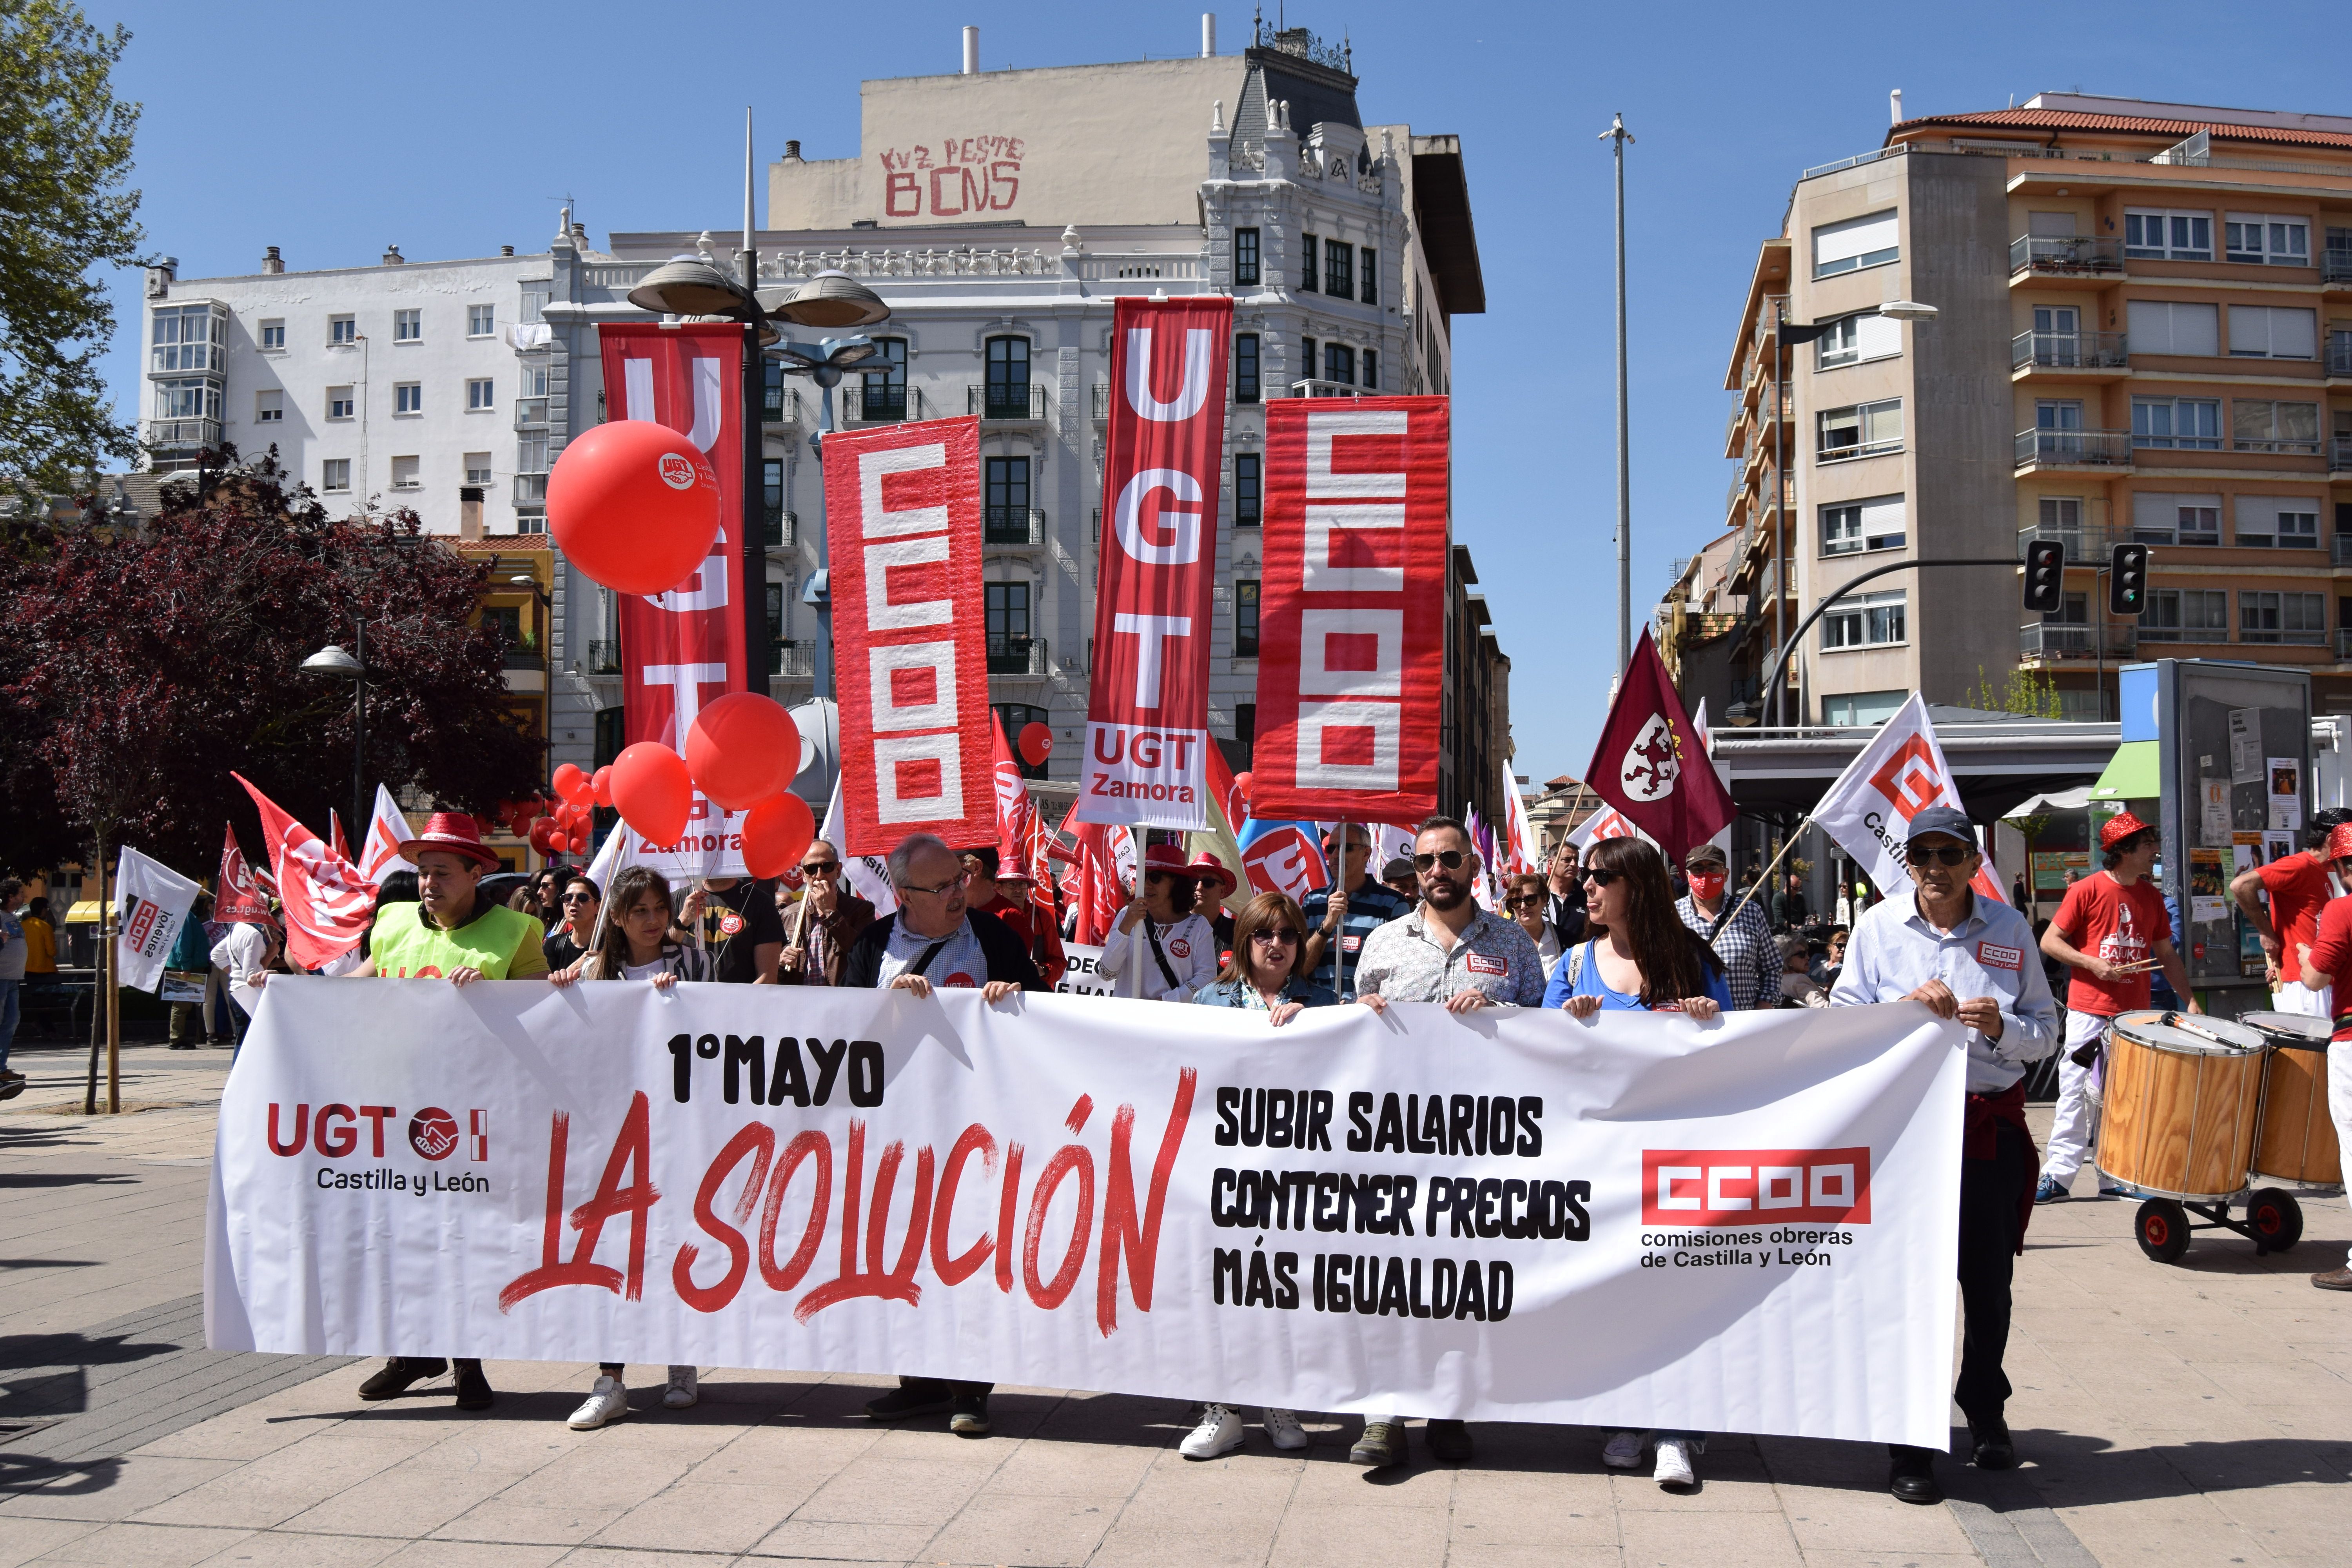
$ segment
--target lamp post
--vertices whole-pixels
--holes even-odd
[[[355,681],[355,728],[352,833],[364,836],[370,816],[366,809],[364,768],[365,685],[367,670],[364,661],[364,618],[356,622],[355,656],[331,643],[304,660],[299,668],[314,673],[350,677]]]
[[[829,595],[829,531],[824,515],[823,493],[823,438],[835,430],[834,390],[852,367],[875,356],[878,347],[861,333],[841,338],[826,338],[813,345],[788,341],[779,350],[784,374],[807,376],[819,389],[819,426],[809,442],[817,458],[820,474],[818,520],[816,533],[817,566],[803,587],[803,600],[816,612],[819,627],[811,695],[820,699],[833,696],[833,661]],[[806,291],[845,283],[869,294],[844,274],[829,270],[811,280]],[[875,298],[881,313],[872,321],[886,320],[889,311]],[[845,317],[845,308],[823,312]],[[815,311],[818,303],[813,300],[806,308]],[[866,324],[861,320],[843,324]]]
[[[1619,584],[1617,670],[1621,680],[1629,667],[1633,647],[1630,550],[1630,447],[1625,245],[1624,240],[1624,146],[1634,138],[1623,127],[1622,114],[1615,114],[1612,128],[1599,138],[1612,141],[1615,189],[1616,363],[1618,514],[1616,541]]]

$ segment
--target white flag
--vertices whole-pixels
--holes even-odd
[[[1580,852],[1589,844],[1597,839],[1619,837],[1632,837],[1655,844],[1650,837],[1614,807],[1604,805],[1568,835],[1568,841]]]
[[[168,957],[201,887],[164,866],[127,847],[121,849],[117,869],[116,951],[117,984],[152,992],[160,986]]]
[[[376,794],[372,819],[358,858],[359,869],[363,879],[380,889],[387,877],[397,871],[415,871],[415,867],[400,856],[399,846],[415,837],[388,790],[380,784]]]
[[[845,839],[841,788],[837,778],[818,837],[832,845],[843,861],[843,876],[845,887],[872,904],[877,916],[892,913],[898,905],[887,875],[884,857],[851,856],[841,850]]]
[[[1883,896],[1891,896],[1911,885],[1903,856],[1911,819],[1920,811],[1937,805],[1960,809],[1963,805],[1922,699],[1916,691],[1845,769],[1814,809],[1813,819],[1867,875]],[[1996,901],[2007,901],[1981,869],[1971,886]]]

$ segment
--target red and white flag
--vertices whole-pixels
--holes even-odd
[[[275,884],[248,864],[236,838],[233,826],[226,828],[225,847],[218,874],[213,920],[226,923],[253,923],[274,925],[268,903]]]
[[[1593,790],[1655,842],[1671,863],[1678,861],[1693,846],[1711,839],[1738,815],[1736,806],[1698,742],[1646,626],[1635,647],[1585,776]]]
[[[1852,762],[1814,808],[1812,818],[1860,867],[1885,897],[1911,886],[1904,854],[1910,821],[1919,811],[1937,805],[1965,809],[1921,696],[1915,692]],[[1988,874],[1989,859],[1970,883],[1979,895],[2006,903],[1996,879]]]
[[[1506,816],[1505,830],[1496,846],[1505,877],[1540,873],[1543,868],[1543,855],[1523,800],[1515,784],[1506,790]]]
[[[1632,837],[1655,842],[1614,807],[1604,805],[1568,835],[1568,841],[1580,851],[1591,842],[1599,839],[1621,837]]]
[[[1204,296],[1171,301],[1121,296],[1115,307],[1092,675],[1075,816],[1084,822],[1199,829],[1207,822],[1208,685],[1218,500],[1222,486],[1227,354],[1234,310],[1230,298]]]
[[[358,862],[362,875],[373,885],[380,888],[386,877],[399,870],[415,871],[415,866],[402,858],[399,847],[415,837],[394,798],[383,785],[379,784],[373,805],[373,816]],[[614,836],[626,837],[625,832]]]
[[[885,855],[911,832],[932,832],[958,848],[998,841],[997,793],[991,756],[994,718],[989,705],[979,476],[979,420],[966,417],[828,435],[825,476],[845,837],[838,848],[850,855]]]
[[[1081,822],[1075,803],[1060,830],[1072,840],[1072,847],[1059,847],[1055,858],[1064,859],[1072,868],[1063,887],[1076,913],[1073,941],[1085,945],[1098,945],[1106,940],[1113,922],[1129,901],[1136,875],[1135,835],[1123,826]]]
[[[1034,837],[1034,825],[1036,813],[1019,763],[1006,740],[1001,716],[991,709],[992,771],[995,797],[997,840],[1000,867],[1007,871],[1027,868],[1027,849]]]
[[[372,922],[377,891],[347,859],[336,855],[318,835],[291,817],[241,775],[231,773],[253,798],[259,814],[281,900],[289,961],[305,971],[325,967],[352,951]]]
[[[1435,810],[1444,668],[1449,463],[1448,398],[1427,396],[1268,402],[1253,806],[1265,818],[1416,823]]]

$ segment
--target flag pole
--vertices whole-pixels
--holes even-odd
[[[1348,894],[1343,881],[1349,825],[1344,818],[1337,824],[1334,841],[1332,885],[1335,896],[1344,898]],[[1334,937],[1334,994],[1345,997],[1346,973],[1345,922],[1344,919]]]
[[[1788,837],[1780,850],[1750,886],[1725,921],[1727,930],[1732,919],[1753,900],[1756,890],[1766,886],[1779,865],[1812,823],[1811,816],[1804,816]]]

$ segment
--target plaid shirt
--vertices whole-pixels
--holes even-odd
[[[1449,949],[1442,949],[1424,933],[1422,910],[1416,910],[1381,925],[1365,940],[1354,978],[1358,996],[1380,996],[1389,1001],[1444,1003],[1460,992],[1475,988],[1496,1004],[1540,1006],[1547,977],[1536,946],[1517,922],[1480,910]]]
[[[1785,965],[1770,932],[1765,912],[1758,901],[1751,900],[1713,939],[1713,948],[1725,965],[1734,1010],[1759,1007],[1760,998],[1769,998],[1763,1005],[1777,1006],[1780,1003],[1780,979]],[[1686,895],[1676,900],[1675,910],[1685,926],[1705,940],[1715,921],[1700,912],[1692,897]]]

